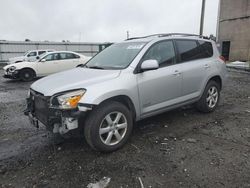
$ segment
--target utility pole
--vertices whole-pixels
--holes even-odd
[[[202,0],[202,7],[201,12],[200,27],[200,35],[204,35],[203,34],[204,21],[205,9],[206,0]]]
[[[129,39],[129,31],[127,31],[127,39]]]
[[[219,0],[218,3],[218,10],[217,21],[216,36],[216,42],[220,41],[219,40],[219,35],[220,23],[220,19],[221,5],[221,0]]]

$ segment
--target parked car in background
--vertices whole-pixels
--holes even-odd
[[[33,125],[38,126],[38,122],[43,123],[48,129],[54,133],[65,134],[71,130],[79,128],[83,128],[86,141],[93,149],[105,152],[110,152],[116,150],[124,145],[130,136],[134,122],[176,108],[189,104],[195,104],[198,110],[205,113],[213,112],[219,104],[220,92],[224,85],[227,73],[225,63],[220,56],[216,45],[214,41],[202,36],[191,35],[187,34],[162,34],[152,36],[136,38],[112,45],[99,53],[90,60],[85,66],[72,70],[52,75],[35,82],[31,86],[27,103],[27,109],[25,112],[29,117]]]
[[[6,63],[8,64],[19,63],[19,62],[28,61],[36,61],[39,57],[40,56],[43,54],[54,51],[55,50],[51,50],[47,49],[48,50],[34,50],[26,52],[23,56],[21,56],[8,59],[10,60]]]
[[[32,62],[28,62],[26,61],[13,64],[3,67],[4,71],[4,78],[16,79],[20,79],[24,81],[30,81],[37,77],[47,76],[47,75],[67,70],[74,68],[78,66],[83,65],[91,58],[74,52],[66,51],[56,51],[54,52],[49,52],[43,55],[39,60]]]

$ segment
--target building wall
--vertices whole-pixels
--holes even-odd
[[[249,61],[250,59],[250,0],[221,0],[220,10],[219,27],[218,40],[219,38],[220,47],[222,50],[222,42],[225,41],[230,41],[231,45],[230,44],[230,49],[229,60],[232,61],[238,60],[245,61]]]
[[[8,41],[0,41],[0,63],[4,63],[8,61],[9,58],[14,57],[21,56],[26,52],[30,50],[43,49],[49,49],[67,51],[72,51],[85,55],[89,56],[93,56],[97,53],[102,49],[103,49],[106,44],[107,43],[86,43],[66,42],[28,42]]]

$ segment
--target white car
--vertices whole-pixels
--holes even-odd
[[[74,52],[66,51],[57,51],[55,52],[51,52],[47,53],[40,58],[39,60],[32,62],[20,62],[15,64],[7,65],[3,67],[4,71],[4,78],[16,79],[20,79],[23,81],[30,81],[34,79],[36,77],[41,77],[49,75],[55,73],[71,69],[83,65],[91,58]]]
[[[29,61],[35,61],[40,58],[38,57],[44,54],[49,52],[53,52],[55,50],[50,50],[46,49],[48,50],[34,50],[26,52],[23,56],[16,57],[10,58],[8,62],[7,63],[7,64],[20,63],[18,62]]]

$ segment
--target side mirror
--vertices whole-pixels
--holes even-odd
[[[141,67],[141,69],[142,71],[155,70],[159,68],[159,64],[157,60],[149,59],[151,60],[146,60],[142,62]]]
[[[39,62],[46,62],[46,59],[43,59]]]
[[[39,56],[36,56],[37,61],[39,58]]]

